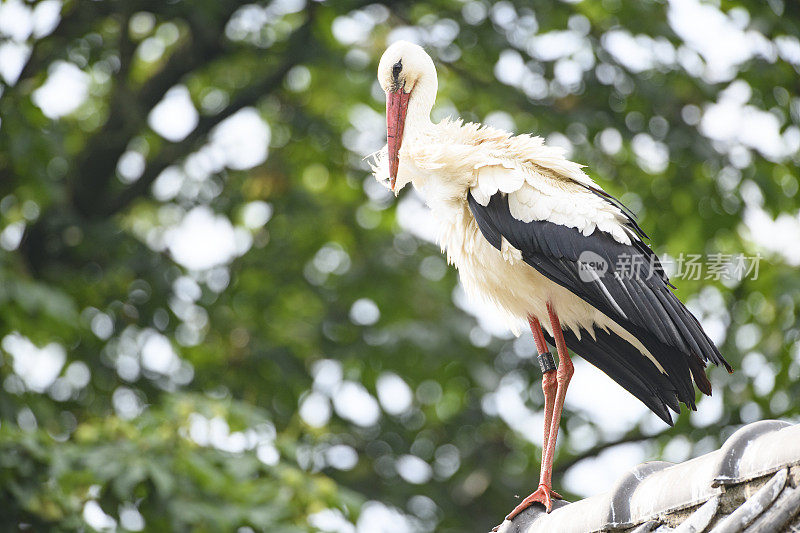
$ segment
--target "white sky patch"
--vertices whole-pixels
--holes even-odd
[[[0,3],[0,36],[4,36],[13,41],[21,42],[26,40],[32,35],[36,38],[40,38],[49,34],[54,30],[59,21],[62,4],[59,0],[46,0],[39,2],[32,8],[19,0],[5,0]]]
[[[86,99],[88,95],[89,76],[72,63],[61,61],[55,61],[49,70],[48,77],[44,84],[33,92],[32,98],[34,102],[48,118],[56,119],[69,114],[79,107]]]
[[[420,45],[425,45],[421,29],[415,26],[399,26],[390,31],[386,39],[387,44],[391,44],[400,40],[405,40]]]
[[[226,420],[219,416],[215,416],[208,421],[208,425],[209,429],[208,433],[209,443],[213,447],[221,449],[226,447],[226,442],[230,432],[229,426]]]
[[[339,275],[346,273],[349,269],[351,265],[350,257],[340,244],[333,242],[328,242],[317,251],[312,260],[311,264],[317,271],[326,275],[333,273]],[[379,311],[371,300],[367,299],[358,305],[353,315],[353,309],[351,309],[351,319],[362,318],[366,320],[365,324],[372,320],[373,324],[379,317]],[[362,314],[365,310],[367,314]],[[370,301],[374,306],[370,305]]]
[[[143,410],[144,406],[135,392],[127,387],[118,387],[114,392],[112,396],[112,403],[116,412],[122,419],[131,420],[140,414]]]
[[[91,373],[87,365],[81,361],[75,361],[68,366],[65,372],[65,378],[72,387],[76,389],[81,389],[87,385],[91,378]]]
[[[355,104],[349,109],[348,118],[353,127],[348,129],[342,137],[343,144],[351,151],[363,157],[367,156],[382,148],[386,130],[385,115],[364,104]]]
[[[168,90],[164,97],[151,111],[148,117],[148,123],[153,130],[167,140],[174,142],[180,141],[187,137],[197,126],[199,119],[199,115],[191,100],[188,89],[182,85],[178,85]]]
[[[267,158],[270,139],[270,129],[268,125],[254,108],[244,108],[223,121],[217,125],[211,135],[211,146],[220,148],[224,154],[225,164],[229,168],[240,170],[252,168],[264,162]]]
[[[361,298],[356,300],[351,307],[349,315],[352,322],[358,325],[366,326],[375,324],[380,319],[380,311],[376,303],[372,300],[368,298]]]
[[[399,457],[396,462],[397,471],[401,478],[410,483],[415,484],[422,484],[428,482],[432,476],[433,472],[429,464],[420,458],[414,455],[407,454]]]
[[[338,444],[330,447],[324,453],[326,463],[332,467],[341,470],[350,470],[355,467],[358,462],[358,454],[354,448],[345,444]]]
[[[410,388],[402,378],[391,372],[385,372],[380,375],[376,381],[376,386],[378,398],[381,405],[386,412],[393,415],[399,415],[410,409],[412,402],[412,392]]]
[[[212,418],[209,422],[209,439],[210,445],[218,449],[232,453],[242,453],[247,447],[247,439],[242,432],[230,432],[230,428],[227,422],[224,418],[219,416]]]
[[[244,226],[251,230],[255,230],[264,226],[270,219],[273,213],[273,206],[269,203],[262,201],[253,201],[244,205],[241,212],[241,216]]]
[[[145,170],[146,162],[144,155],[137,151],[129,150],[124,153],[120,158],[117,165],[117,173],[121,181],[125,183],[132,183],[138,180]]]
[[[627,31],[619,29],[609,31],[602,36],[601,42],[603,47],[622,65],[632,72],[637,73],[661,66],[669,66],[675,64],[677,53],[672,44],[664,38],[654,38],[642,34],[634,36]]]
[[[404,195],[402,199],[398,202],[396,212],[397,220],[400,226],[407,231],[420,238],[432,243],[436,243],[440,225],[439,221],[435,218],[433,214],[416,191]]]
[[[32,48],[27,44],[8,41],[0,44],[0,75],[9,85],[13,85],[17,80],[29,57]]]
[[[325,509],[307,516],[308,524],[316,530],[326,533],[355,533],[356,529],[354,525],[345,518],[342,512],[338,509]]]
[[[623,140],[619,131],[614,128],[607,128],[601,132],[599,136],[599,140],[601,148],[606,154],[613,155],[619,152],[623,145]]]
[[[339,416],[354,423],[359,426],[366,427],[371,426],[378,422],[380,416],[380,412],[377,401],[372,397],[363,385],[357,382],[349,381],[344,381],[336,390],[333,397],[334,408]]]
[[[113,322],[110,316],[99,311],[91,320],[91,328],[94,334],[99,338],[103,340],[106,340],[113,334],[114,326]]]
[[[314,379],[313,388],[331,397],[342,382],[343,374],[342,366],[340,362],[332,359],[324,359],[314,363],[311,370]]]
[[[8,251],[14,251],[19,245],[23,236],[26,225],[24,221],[19,221],[7,225],[0,233],[0,247]]]
[[[783,35],[775,38],[774,40],[779,56],[785,61],[794,65],[800,65],[800,40],[794,36]]]
[[[138,510],[133,504],[123,504],[120,508],[119,514],[120,524],[123,529],[129,531],[142,531],[146,525],[143,517]]]
[[[650,410],[601,371],[581,358],[573,358],[575,372],[566,397],[566,408],[574,412],[582,412],[588,419],[597,421],[605,439],[617,438],[636,425]],[[482,402],[483,409],[488,415],[498,416],[513,429],[529,441],[539,446],[542,446],[543,422],[543,412],[529,409],[524,400],[531,385],[518,375],[512,373],[503,377],[496,391],[485,395]],[[608,405],[615,405],[613,416],[609,416]],[[597,397],[604,397],[604,402],[598,404]]]
[[[698,318],[703,329],[714,343],[718,346],[724,342],[731,319],[726,306],[725,300],[720,290],[711,284],[702,289],[700,293],[688,299],[686,303],[687,309]]]
[[[266,9],[253,4],[240,7],[233,15],[227,24],[225,32],[227,37],[232,40],[238,41],[248,38],[253,39],[269,21],[269,17]]]
[[[63,346],[56,343],[50,343],[40,349],[27,338],[15,332],[4,337],[2,341],[2,348],[13,357],[13,370],[23,381],[27,389],[40,393],[44,392],[57,378],[66,360],[66,352]]]
[[[229,219],[222,215],[216,215],[208,206],[198,206],[187,213],[179,224],[167,230],[165,237],[166,244],[175,261],[187,268],[194,270],[204,270],[227,263],[240,253],[237,247],[237,234]]]
[[[516,128],[513,117],[509,113],[502,111],[493,111],[486,115],[483,123],[489,126],[502,130],[510,132],[514,132]]]
[[[484,395],[482,402],[482,408],[485,413],[491,416],[498,416],[511,428],[517,432],[525,439],[539,446],[543,445],[543,413],[528,408],[522,395],[526,394],[530,384],[516,374],[510,374],[503,377],[495,392]]]
[[[167,375],[177,372],[180,367],[180,361],[171,344],[167,337],[153,330],[144,330],[139,338],[142,343],[141,350],[141,355],[142,365],[149,370],[160,374]]]
[[[470,297],[464,290],[460,282],[453,292],[453,301],[460,308],[475,317],[478,321],[479,326],[485,331],[499,338],[511,338],[514,333],[521,331],[520,326],[516,321],[507,316],[493,305]]]
[[[357,524],[357,533],[411,533],[419,530],[409,517],[397,510],[377,501],[369,501],[362,506]]]
[[[650,174],[660,174],[667,168],[669,161],[669,151],[667,145],[653,139],[653,137],[645,133],[639,133],[632,139],[632,148],[636,157],[638,165],[644,170]]]
[[[533,56],[543,61],[553,61],[570,55],[578,51],[582,47],[584,39],[583,35],[577,31],[567,30],[552,31],[534,36],[530,41],[527,51]]]
[[[751,351],[745,355],[742,361],[741,367],[747,377],[752,380],[753,386],[756,394],[762,397],[769,397],[769,394],[773,391],[775,382],[775,372],[766,358],[762,353]],[[754,324],[746,324],[737,332],[736,339],[737,348],[744,352],[751,348],[755,347],[758,342],[761,338],[760,328]]]
[[[207,446],[209,441],[209,426],[207,418],[197,413],[190,413],[188,421],[188,434],[189,438],[199,445],[202,446]]]
[[[152,189],[154,195],[156,199],[163,202],[170,200],[178,195],[184,182],[184,175],[182,171],[179,167],[172,165],[163,170],[159,175],[153,184]]]
[[[103,532],[116,530],[117,522],[110,516],[106,514],[95,500],[91,500],[86,502],[83,509],[83,519],[89,526],[95,530]]]
[[[795,214],[781,213],[774,219],[761,206],[748,204],[744,211],[744,226],[746,230],[745,238],[768,251],[778,255],[788,264],[792,266],[800,266],[800,245],[797,238],[800,233],[800,211]]]
[[[269,466],[275,466],[280,460],[280,453],[273,443],[262,443],[257,446],[256,453],[257,458],[263,463]]]
[[[565,402],[569,409],[586,413],[589,420],[602,421],[599,425],[608,438],[617,437],[634,427],[649,411],[647,407],[616,383],[603,372],[579,357],[573,358],[575,372],[569,387]],[[610,416],[608,406],[614,406],[613,415]],[[603,402],[598,402],[597,398],[603,398]],[[664,423],[664,429],[668,428]]]
[[[24,41],[30,36],[33,30],[33,19],[31,9],[22,2],[18,0],[7,0],[0,3],[0,34],[4,35],[16,41]]]
[[[366,41],[373,27],[372,19],[364,13],[359,11],[354,11],[350,14],[337,17],[333,20],[331,28],[334,37],[341,43],[348,46]]]
[[[519,38],[515,45],[524,47],[530,56],[540,61],[555,61],[554,70],[555,81],[568,90],[573,90],[579,87],[584,72],[594,67],[596,60],[589,41],[585,37],[583,30],[588,31],[588,20],[581,32],[574,29],[559,31],[553,31],[536,35],[532,34],[526,39]],[[546,97],[549,91],[548,81],[539,73],[528,68],[523,57],[517,50],[509,49],[502,51],[493,70],[496,79],[502,83],[519,88],[530,98],[539,99]],[[584,25],[571,22],[585,19],[578,16],[570,18],[570,27]],[[507,13],[513,16],[513,7]],[[518,30],[532,32],[529,27],[527,30]]]
[[[564,149],[564,156],[568,159],[572,157],[574,150],[574,146],[568,137],[559,132],[555,131],[546,136],[546,145],[553,147],[560,147]]]
[[[240,431],[231,432],[227,420],[219,415],[210,419],[198,413],[191,413],[188,418],[187,426],[181,429],[181,434],[201,446],[208,446],[231,453],[242,453],[249,450],[254,450],[257,458],[266,465],[276,465],[280,459],[280,454],[274,445],[275,427],[268,422]]]
[[[299,411],[300,416],[305,423],[313,427],[324,427],[329,421],[331,414],[331,407],[328,397],[321,393],[316,391],[312,391],[301,401]]]
[[[686,43],[691,48],[700,54],[706,63],[705,78],[712,83],[731,80],[737,74],[737,67],[754,56],[759,56],[770,61],[775,61],[776,52],[771,42],[759,32],[745,29],[749,23],[749,14],[743,9],[733,9],[725,13],[712,4],[693,0],[669,0],[668,19],[672,28]]]
[[[136,51],[137,55],[142,61],[150,63],[157,61],[161,58],[166,49],[165,43],[160,39],[156,37],[151,37],[144,39]]]
[[[713,396],[702,396],[697,405],[697,410],[690,413],[691,424],[696,427],[707,427],[719,421],[724,413],[725,409],[722,390],[715,390]]]
[[[500,53],[499,58],[494,68],[494,74],[496,79],[502,83],[513,86],[518,86],[527,70],[521,55],[515,50],[505,50]]]
[[[173,291],[176,297],[187,302],[196,302],[202,295],[202,290],[199,284],[195,280],[188,276],[181,276],[173,282]]]
[[[37,3],[33,10],[33,34],[35,38],[40,38],[50,34],[56,28],[61,18],[60,14],[62,6],[62,2],[58,0],[44,0]]]
[[[578,62],[567,58],[562,58],[555,63],[554,70],[555,79],[564,86],[577,86],[582,80],[583,70]]]
[[[605,450],[598,456],[581,461],[567,471],[563,479],[564,486],[570,491],[583,497],[587,497],[606,491],[626,472],[646,459],[645,447],[641,444],[631,443],[621,445]]]
[[[222,171],[225,167],[225,161],[226,157],[222,148],[212,143],[204,146],[196,152],[189,155],[182,166],[186,177],[198,184],[207,180],[210,175]]]
[[[752,94],[750,86],[744,80],[736,80],[720,93],[719,101],[705,107],[699,130],[706,136],[713,140],[723,143],[731,148],[741,145],[758,150],[765,157],[773,161],[778,161],[795,153],[800,147],[800,130],[796,127],[788,127],[782,135],[780,130],[782,123],[774,114],[761,110],[754,106],[746,105]]]

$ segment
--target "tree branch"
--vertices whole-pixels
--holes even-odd
[[[655,437],[642,434],[637,428],[617,440],[601,443],[596,445],[575,456],[563,461],[559,461],[555,466],[553,470],[553,476],[562,475],[570,468],[579,462],[585,459],[595,457],[602,452],[606,450],[622,444],[645,441]]]
[[[101,207],[103,216],[114,214],[127,206],[135,199],[145,193],[162,171],[175,162],[191,153],[216,125],[243,108],[257,103],[263,96],[279,87],[289,70],[306,59],[312,49],[311,18],[297,29],[287,43],[287,49],[295,49],[300,51],[283,62],[273,73],[240,92],[234,100],[219,113],[201,118],[196,128],[182,141],[167,144],[153,161],[148,164],[143,175],[134,183],[105,205]]]
[[[71,7],[66,13],[62,13],[62,18],[52,33],[34,42],[33,50],[29,59],[23,68],[18,79],[23,80],[32,76],[40,71],[54,60],[54,56],[66,56],[67,44],[71,41],[86,33],[88,28],[92,28],[92,23],[101,18],[111,15],[114,11],[114,7],[111,2],[70,2]]]
[[[72,183],[71,194],[73,203],[80,214],[88,218],[106,215],[104,196],[109,184],[113,178],[117,162],[126,149],[131,139],[145,128],[147,113],[160,99],[166,91],[195,69],[220,55],[224,49],[222,31],[235,6],[230,4],[213,31],[205,31],[190,20],[191,39],[170,56],[161,70],[155,74],[139,89],[130,88],[124,68],[112,91],[109,117],[105,124],[92,136],[77,159],[76,178]],[[131,59],[121,47],[123,66]]]

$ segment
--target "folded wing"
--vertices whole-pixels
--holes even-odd
[[[603,370],[664,418],[663,403],[676,410],[676,399],[694,408],[692,375],[702,393],[711,394],[711,387],[704,373],[706,361],[729,366],[695,318],[676,297],[657,257],[642,240],[645,236],[630,212],[581,173],[582,179],[577,180],[549,169],[526,163],[505,161],[475,168],[475,183],[469,194],[469,207],[484,237],[497,249],[501,248],[503,239],[520,251],[525,262],[556,283],[564,287],[610,318],[638,339],[648,350],[654,361],[631,352],[630,344],[612,335],[598,335],[594,332],[566,340],[575,351]]]

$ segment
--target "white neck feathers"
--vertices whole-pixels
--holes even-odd
[[[430,115],[435,100],[438,87],[438,82],[435,70],[431,73],[425,73],[419,78],[412,91],[409,102],[404,132],[404,142],[413,140],[418,135],[428,129],[432,126]]]

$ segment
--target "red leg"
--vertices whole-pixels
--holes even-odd
[[[543,374],[542,381],[542,386],[544,394],[544,433],[540,479],[540,483],[536,491],[524,499],[505,519],[510,520],[535,502],[543,504],[548,512],[552,509],[552,498],[562,499],[560,495],[554,492],[551,487],[552,467],[552,451],[555,445],[555,435],[552,428],[557,394],[558,380],[556,371],[550,371]],[[529,321],[536,345],[538,353],[542,354],[548,351],[539,321],[534,317],[530,317]],[[557,433],[558,420],[555,424]],[[547,464],[549,452],[550,458]]]
[[[543,373],[542,380],[542,387],[544,395],[544,423],[543,446],[543,453],[549,440],[551,420],[553,415],[555,395],[557,385],[554,371]],[[529,322],[534,338],[538,354],[548,353],[546,342],[543,334],[540,323],[537,318],[530,316]]]
[[[572,362],[564,340],[562,329],[558,318],[551,305],[548,302],[548,312],[559,359],[559,365],[556,374],[557,387],[553,415],[551,421],[550,436],[545,453],[542,469],[540,485],[544,485],[548,488],[552,486],[552,466],[554,458],[555,446],[557,438],[563,406],[568,386],[574,371]],[[547,512],[552,509],[548,506]]]

